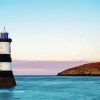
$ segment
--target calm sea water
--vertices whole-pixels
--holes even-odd
[[[0,89],[0,100],[100,100],[100,77],[80,76],[16,76],[17,86],[15,88],[5,89]]]

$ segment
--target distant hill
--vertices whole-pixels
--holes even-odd
[[[98,75],[96,76],[100,75],[100,62],[93,62],[95,63],[91,63],[85,64],[71,68],[65,70],[59,73],[58,74],[58,75],[63,76],[70,76],[68,75],[77,76],[86,76],[87,75],[89,76]]]

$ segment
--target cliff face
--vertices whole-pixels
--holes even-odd
[[[96,76],[100,75],[100,62],[94,62],[96,63],[91,63],[85,64],[71,68],[63,71],[57,74],[61,76],[67,76],[69,75],[76,76],[74,75],[79,76],[84,76],[88,75],[86,76],[98,75]]]

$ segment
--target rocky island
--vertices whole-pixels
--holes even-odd
[[[65,70],[57,74],[59,76],[100,76],[100,62],[93,62],[95,63],[91,63],[85,64],[71,68]]]

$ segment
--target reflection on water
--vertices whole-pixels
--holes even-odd
[[[0,100],[12,100],[13,98],[13,93],[9,92],[0,92]]]
[[[6,88],[4,89],[0,88],[0,100],[13,100],[13,92],[9,91],[14,88]]]

